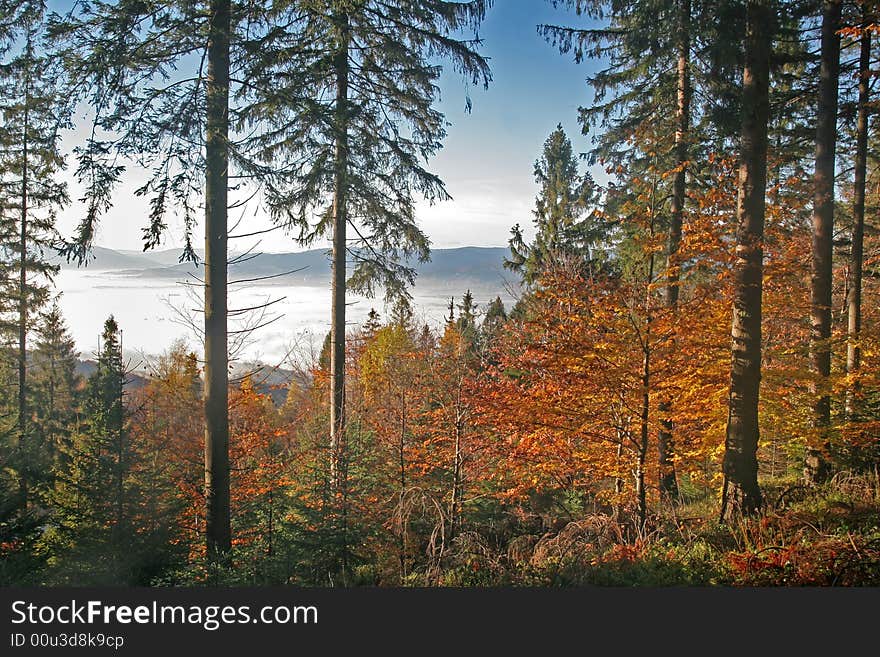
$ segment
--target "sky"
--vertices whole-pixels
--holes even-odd
[[[572,55],[562,55],[537,33],[536,25],[543,23],[586,26],[586,19],[569,10],[556,9],[546,0],[496,0],[481,28],[482,54],[489,58],[493,79],[487,90],[467,87],[458,75],[444,73],[441,79],[441,97],[438,106],[451,124],[443,147],[427,166],[441,177],[454,200],[430,205],[420,202],[416,217],[435,249],[465,246],[506,246],[513,224],[521,224],[528,238],[532,235],[532,211],[538,187],[532,171],[546,138],[560,122],[572,141],[575,152],[585,152],[590,145],[577,122],[577,107],[590,104],[593,95],[585,80],[600,66],[594,60],[575,65]],[[114,249],[141,250],[141,229],[146,223],[148,200],[134,196],[133,191],[146,180],[146,173],[132,165],[117,190],[113,207],[102,219],[95,244]],[[301,250],[292,238],[276,230],[255,246],[260,251],[275,252]],[[84,208],[75,200],[60,217],[59,228],[66,234],[71,234]],[[169,229],[160,248],[175,248],[181,245],[182,223],[169,216]],[[266,217],[250,212],[247,218],[248,233],[270,226]],[[64,148],[71,149],[83,135],[86,121],[81,116],[77,130],[65,137]],[[82,196],[70,173],[71,198]],[[232,249],[241,252],[253,244],[231,244]],[[469,95],[472,101],[472,112],[465,112],[465,99]],[[199,244],[203,234],[197,229],[195,236]],[[239,217],[230,215],[231,222]]]

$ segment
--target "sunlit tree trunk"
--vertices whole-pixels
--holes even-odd
[[[850,259],[850,283],[847,300],[848,322],[847,332],[848,338],[846,367],[848,375],[854,375],[859,371],[861,363],[861,351],[860,347],[863,255],[868,128],[868,105],[870,97],[870,77],[871,33],[867,28],[870,23],[866,8],[863,8],[862,33],[860,43],[858,115],[856,129],[856,147],[855,162],[852,241]],[[857,396],[859,390],[858,383],[854,381],[847,390],[846,403],[846,414],[848,421],[856,414]]]
[[[767,142],[769,107],[769,66],[772,39],[771,24],[774,18],[766,0],[753,0],[747,4],[747,29],[743,78],[741,150],[737,205],[736,261],[734,267],[734,295],[732,329],[732,351],[728,417],[723,465],[724,481],[720,514],[722,521],[738,513],[752,513],[761,507],[762,498],[758,482],[757,450],[759,434],[758,407],[761,372],[761,337],[763,262],[763,238],[765,209]]]
[[[827,433],[830,422],[830,396],[827,389],[831,366],[832,258],[834,212],[834,188],[840,46],[840,38],[837,32],[840,26],[841,0],[826,0],[823,4],[820,74],[819,81],[815,156],[811,299],[811,365],[817,380],[815,386],[816,397],[813,407],[813,423],[817,433],[816,442],[808,446],[804,472],[807,483],[816,483],[826,478],[829,470],[825,451],[828,441]]]
[[[686,168],[688,160],[688,137],[690,121],[690,98],[691,94],[689,65],[691,0],[680,0],[677,45],[677,103],[676,108],[675,159],[676,170],[673,185],[667,253],[667,283],[665,293],[665,303],[674,315],[678,304],[680,275],[679,264],[676,259],[682,235],[683,213],[686,196]],[[671,401],[667,399],[660,402],[661,429],[658,434],[659,470],[659,485],[662,499],[673,501],[679,496],[674,461],[675,448],[672,423],[668,416],[671,409]]]

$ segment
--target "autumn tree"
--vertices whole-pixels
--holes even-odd
[[[131,392],[128,405],[131,413],[131,441],[137,453],[136,474],[140,492],[135,511],[137,526],[144,535],[150,538],[159,563],[163,553],[167,556],[171,546],[187,551],[181,557],[200,558],[205,554],[204,542],[199,539],[204,534],[205,512],[203,499],[204,469],[202,384],[197,356],[180,343],[176,343],[151,365],[149,381],[142,387]]]
[[[284,521],[285,495],[288,484],[286,444],[284,439],[286,435],[270,396],[258,392],[252,375],[244,379],[230,397],[231,441],[231,459],[233,484],[232,513],[237,545],[254,549],[267,557],[271,557],[280,549],[279,528]]]
[[[391,497],[392,503],[386,521],[397,538],[397,545],[400,581],[404,581],[408,575],[411,548],[409,541],[411,530],[409,525],[414,503],[419,504],[413,497],[419,497],[422,492],[413,476],[416,444],[413,427],[420,413],[425,386],[423,357],[413,340],[412,327],[408,321],[394,321],[376,331],[359,353],[358,385],[364,392],[364,421],[374,435],[376,448],[388,454],[384,461],[389,464],[390,480],[385,485],[393,491]]]
[[[594,132],[590,161],[601,163],[627,185],[627,177],[641,174],[649,165],[666,173],[660,183],[658,198],[667,199],[657,207],[657,230],[666,230],[665,268],[665,305],[673,313],[678,302],[682,262],[678,257],[687,191],[687,172],[700,169],[708,143],[724,144],[732,137],[731,69],[738,56],[736,40],[740,22],[732,3],[713,2],[694,5],[690,0],[678,0],[672,3],[649,0],[631,3],[573,2],[552,2],[575,9],[576,14],[599,23],[588,26],[539,25],[539,32],[564,54],[573,54],[576,61],[612,53],[604,67],[588,79],[594,91],[594,104],[579,109],[584,133]],[[658,459],[664,475],[660,485],[666,498],[674,500],[678,494],[674,465],[675,447],[670,415],[672,399],[662,403],[661,413],[667,416],[661,425],[658,441]],[[658,136],[652,149],[641,149],[639,135],[648,127]],[[693,103],[695,87],[699,103]]]

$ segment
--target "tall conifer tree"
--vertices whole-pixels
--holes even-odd
[[[50,282],[58,268],[48,263],[48,250],[56,244],[55,221],[56,212],[68,202],[66,185],[57,178],[65,162],[60,150],[60,129],[65,126],[66,109],[59,95],[50,60],[40,53],[45,9],[44,1],[23,2],[15,11],[14,41],[8,52],[9,58],[0,65],[0,251],[4,252],[0,264],[0,292],[8,313],[3,319],[7,329],[16,334],[18,379],[17,418],[20,491],[23,505],[27,505],[28,471],[32,452],[28,384],[28,339],[41,309],[48,299]]]

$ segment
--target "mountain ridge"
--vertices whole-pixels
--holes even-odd
[[[324,282],[330,279],[329,249],[321,248],[297,252],[263,253],[231,255],[229,269],[231,279],[258,278],[285,284]],[[175,249],[143,253],[127,250],[115,250],[104,247],[94,247],[90,261],[82,267],[58,257],[52,259],[64,269],[73,269],[99,271],[113,271],[126,276],[151,279],[176,278],[198,273],[204,265],[178,262],[180,251]],[[432,250],[430,261],[422,263],[410,260],[419,277],[437,281],[452,282],[459,280],[495,281],[504,276],[503,261],[509,250],[503,247],[465,246]]]

